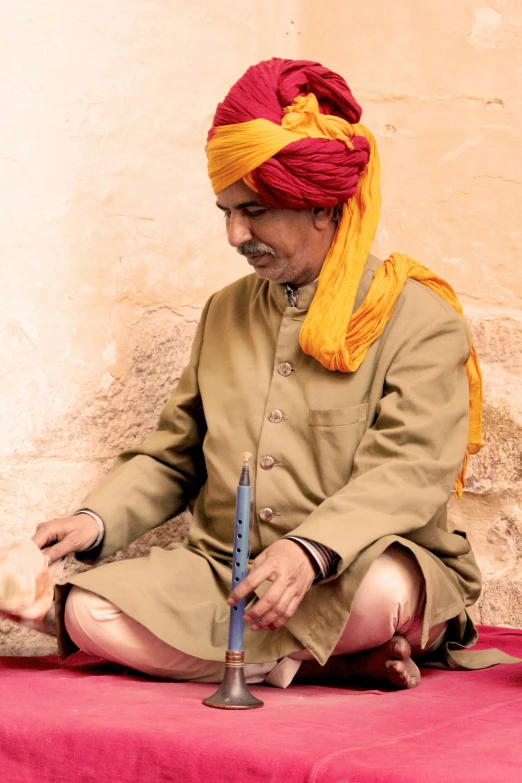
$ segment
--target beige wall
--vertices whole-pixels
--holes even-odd
[[[468,494],[454,512],[474,540],[488,582],[478,616],[485,621],[522,625],[521,527],[522,355],[521,248],[522,8],[517,0],[496,0],[487,5],[460,0],[347,3],[343,0],[207,0],[203,2],[135,0],[81,1],[5,0],[0,7],[0,180],[3,190],[0,218],[0,265],[3,305],[0,315],[2,384],[0,414],[0,542],[32,531],[39,520],[71,511],[120,449],[150,429],[184,362],[202,305],[211,292],[248,271],[228,245],[207,179],[203,146],[216,103],[250,63],[272,56],[316,58],[344,75],[364,108],[364,121],[376,133],[382,157],[384,205],[376,252],[406,251],[445,276],[457,290],[474,326],[485,367],[487,446],[472,468]],[[36,641],[11,633],[4,649],[13,652]]]

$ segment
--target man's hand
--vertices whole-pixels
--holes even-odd
[[[69,554],[87,549],[94,544],[100,532],[97,522],[89,514],[79,514],[63,518],[56,518],[38,525],[36,532],[32,539],[48,558],[51,563]]]
[[[251,630],[274,630],[286,624],[296,611],[301,601],[315,579],[315,570],[310,557],[298,543],[290,540],[281,539],[270,546],[256,558],[248,575],[229,596],[228,603],[232,605],[253,592],[261,583],[267,580],[273,583],[265,595],[251,607],[245,617],[245,621],[252,621]]]

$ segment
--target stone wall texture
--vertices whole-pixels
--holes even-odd
[[[374,251],[382,256],[395,249],[409,253],[447,278],[458,292],[473,329],[484,372],[486,446],[470,464],[468,488],[462,500],[452,505],[452,520],[468,531],[483,570],[485,586],[474,616],[482,622],[522,626],[522,389],[522,153],[522,7],[517,0],[438,0],[368,1],[362,5],[338,0],[233,0],[163,3],[152,0],[54,0],[4,0],[0,7],[0,180],[3,190],[0,217],[0,361],[3,371],[0,412],[0,544],[31,533],[38,522],[73,511],[119,451],[150,431],[183,366],[203,304],[213,291],[247,272],[243,261],[228,247],[206,175],[204,143],[215,105],[249,64],[270,56],[316,59],[344,75],[364,109],[363,120],[378,138],[383,170],[383,212]],[[49,652],[53,641],[3,622],[0,628],[1,654]],[[116,556],[139,555],[152,545],[184,536],[189,520],[183,515]]]

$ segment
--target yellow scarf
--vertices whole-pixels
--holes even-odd
[[[350,137],[363,135],[370,144],[369,163],[359,182],[355,195],[344,205],[335,236],[321,269],[316,292],[300,333],[300,347],[329,370],[353,373],[360,365],[370,346],[382,333],[407,278],[417,280],[434,291],[463,317],[462,309],[451,286],[428,269],[406,255],[393,253],[376,272],[365,300],[354,314],[353,309],[357,290],[376,231],[380,213],[380,163],[374,137],[363,124],[351,124],[339,117],[320,114],[316,96],[310,94],[304,97],[299,96],[285,109],[281,126],[264,119],[217,127],[207,146],[208,169],[214,192],[218,193],[242,178],[251,189],[256,190],[251,173],[261,164],[275,155],[290,143],[302,138],[319,138],[338,139],[353,149]],[[455,483],[457,497],[461,496],[465,482],[465,473],[469,455],[478,452],[482,445],[482,378],[474,345],[466,365],[470,396],[468,444],[462,467]]]

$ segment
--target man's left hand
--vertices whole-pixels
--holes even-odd
[[[247,622],[253,621],[250,630],[274,630],[286,624],[296,611],[301,601],[315,579],[316,574],[311,559],[303,548],[294,541],[282,539],[271,545],[256,558],[248,575],[229,596],[228,603],[232,605],[249,595],[263,582],[267,580],[273,583],[264,596],[250,608],[245,616]]]

